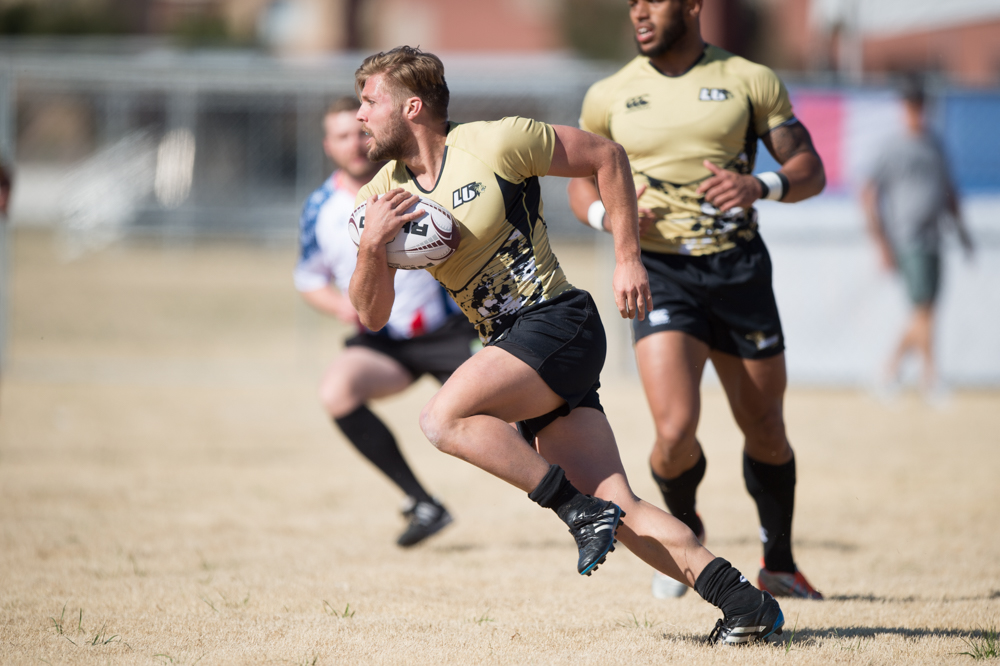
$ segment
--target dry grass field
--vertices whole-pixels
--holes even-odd
[[[719,615],[692,592],[680,600],[656,601],[649,593],[651,570],[622,548],[590,579],[576,575],[574,542],[556,518],[498,480],[435,451],[420,435],[415,416],[435,388],[429,381],[375,407],[394,428],[419,475],[455,511],[457,522],[438,537],[409,552],[396,548],[399,494],[336,435],[318,407],[314,388],[325,363],[337,353],[343,329],[308,312],[291,289],[292,246],[134,242],[66,262],[51,234],[23,230],[14,234],[9,353],[0,396],[0,664],[647,664],[660,663],[815,664],[978,663],[967,654],[982,630],[1000,625],[1000,393],[960,392],[943,408],[931,409],[912,396],[889,408],[858,392],[792,389],[786,407],[789,432],[797,451],[799,476],[795,541],[798,561],[827,602],[784,601],[787,629],[779,644],[735,650],[712,649],[702,643]],[[739,437],[720,390],[707,389],[700,435],[710,462],[699,505],[708,529],[708,547],[754,575],[760,558],[755,511],[742,483]],[[645,462],[653,433],[641,389],[628,375],[609,367],[602,396],[637,493],[658,502]],[[583,287],[601,288],[592,248],[559,247],[568,272]]]

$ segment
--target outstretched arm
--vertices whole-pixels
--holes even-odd
[[[879,204],[879,192],[877,184],[870,179],[863,187],[860,195],[862,207],[865,213],[868,231],[875,243],[878,250],[882,267],[887,270],[893,270],[895,266],[895,257],[885,232]]]
[[[404,212],[419,200],[417,196],[396,188],[381,197],[371,196],[366,203],[364,230],[361,235],[356,268],[351,280],[349,291],[350,299],[363,325],[374,331],[381,329],[388,322],[394,300],[394,278],[396,269],[388,267],[386,245],[398,232],[405,223],[424,215],[423,211]]]
[[[799,121],[775,128],[762,137],[764,145],[781,166],[777,174],[782,183],[773,185],[785,189],[780,200],[787,203],[795,203],[819,194],[825,186],[825,173],[822,162],[813,145],[808,131]],[[746,208],[775,190],[769,187],[767,192],[760,179],[755,176],[726,171],[706,160],[703,165],[713,173],[698,189],[698,194],[704,194],[707,201],[723,211],[738,207]]]
[[[972,256],[974,249],[974,245],[971,236],[961,214],[959,199],[953,182],[949,177],[947,185],[947,208],[950,214],[950,219],[957,232],[967,258]]]
[[[568,187],[569,202],[571,210],[581,223],[599,230],[610,231],[606,214],[603,203],[596,209],[592,209],[593,205],[601,200],[594,178],[575,178],[570,180]],[[639,206],[638,211],[640,237],[657,221],[653,210]],[[637,200],[641,198],[648,186],[643,184],[636,192]],[[592,220],[592,210],[594,219]]]
[[[554,126],[556,142],[551,165],[547,175],[586,179],[593,178],[606,209],[606,225],[612,230],[615,246],[616,266],[613,284],[616,302],[622,317],[643,319],[652,306],[648,277],[640,259],[638,215],[635,189],[627,154],[620,145],[602,137],[568,126]]]

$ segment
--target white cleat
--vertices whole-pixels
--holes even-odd
[[[689,589],[688,585],[672,578],[658,571],[654,571],[652,582],[652,596],[657,599],[670,599],[682,597]]]

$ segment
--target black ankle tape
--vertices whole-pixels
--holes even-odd
[[[552,464],[545,476],[535,489],[528,494],[528,498],[545,508],[556,509],[569,501],[580,493],[567,479],[564,471],[560,466]]]
[[[695,582],[694,589],[707,601],[715,606],[714,597],[716,596],[713,584],[716,576],[720,571],[732,566],[725,558],[717,557],[706,566],[698,577]]]
[[[758,607],[761,602],[760,592],[749,583],[746,578],[725,559],[717,557],[706,566],[695,582],[695,589],[702,598],[720,609],[727,618],[751,612]]]

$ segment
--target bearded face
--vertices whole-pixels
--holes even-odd
[[[413,139],[398,109],[387,115],[383,127],[374,132],[370,125],[366,125],[365,130],[369,134],[368,147],[368,159],[374,162],[399,159],[405,155]]]
[[[670,51],[688,32],[688,27],[684,20],[684,1],[662,2],[643,20],[637,20],[633,17],[636,30],[636,43],[640,54],[652,58],[663,55]],[[649,32],[653,33],[652,40],[647,36]]]

